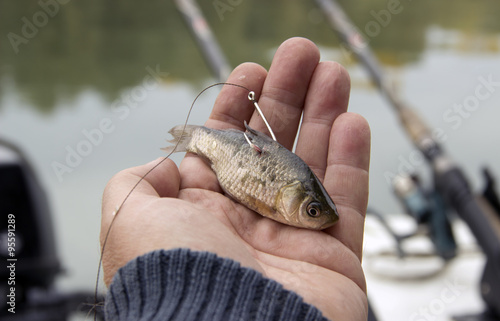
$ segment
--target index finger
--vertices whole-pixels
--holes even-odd
[[[220,93],[217,98],[210,116],[205,125],[212,128],[219,129],[231,128],[245,130],[244,125],[244,121],[249,121],[254,111],[254,107],[248,99],[248,91],[236,86],[224,85]],[[253,63],[243,63],[234,69],[226,81],[227,83],[234,84],[245,87],[259,96],[265,79],[267,74],[266,70],[260,65]]]
[[[311,78],[318,64],[320,56],[319,50],[315,44],[309,40],[304,38],[292,38],[283,42],[279,47],[274,56],[258,102],[273,131],[276,135],[277,139],[282,145],[291,150],[295,140],[304,105],[305,98],[309,87]],[[268,131],[259,115],[255,112],[249,125],[253,128],[267,134]]]

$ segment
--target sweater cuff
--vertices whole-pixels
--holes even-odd
[[[194,252],[187,249],[176,249],[172,250],[157,250],[136,258],[118,270],[111,284],[105,300],[105,308],[106,320],[225,320],[306,320],[311,321],[326,320],[318,309],[304,302],[300,296],[283,288],[281,284],[265,277],[255,270],[243,267],[238,262],[225,258],[221,258],[210,252]]]

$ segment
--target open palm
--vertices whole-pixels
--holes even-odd
[[[131,195],[119,212],[106,246],[103,263],[106,284],[110,282],[115,272],[133,258],[156,249],[189,248],[193,250],[208,251],[231,258],[272,278],[303,297],[305,301],[318,307],[326,317],[335,320],[366,320],[367,304],[361,258],[364,217],[368,195],[368,177],[370,134],[368,126],[362,117],[346,112],[350,88],[348,75],[340,65],[330,62],[319,62],[319,53],[315,45],[305,39],[293,38],[283,43],[278,50],[268,73],[256,64],[244,64],[235,69],[227,81],[242,85],[256,92],[259,102],[280,143],[291,150],[300,125],[296,153],[307,163],[320,179],[336,204],[340,215],[340,221],[334,226],[322,231],[314,231],[287,226],[261,216],[225,196],[209,166],[196,155],[187,155],[178,169],[171,160],[165,161],[147,176]],[[255,129],[266,132],[265,126],[246,98],[248,93],[240,88],[225,85],[205,126],[219,129],[234,128],[243,130],[244,119]],[[111,180],[106,188],[103,199],[102,240],[111,223],[113,211],[129,191],[156,162],[122,171]]]

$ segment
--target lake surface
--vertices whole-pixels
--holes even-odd
[[[35,1],[16,2],[0,0],[0,124],[0,136],[16,144],[26,152],[49,195],[59,252],[66,273],[57,280],[63,289],[93,289],[99,254],[98,241],[101,195],[107,181],[121,169],[145,163],[162,156],[168,129],[184,121],[192,101],[203,87],[215,82],[172,1],[151,1],[146,4],[132,1],[61,1],[47,9]],[[482,189],[480,167],[487,165],[500,178],[500,19],[500,3],[496,1],[400,1],[398,13],[381,20],[380,15],[393,1],[341,1],[348,14],[363,33],[404,98],[431,126],[442,129],[444,146],[466,172],[475,190]],[[372,156],[370,180],[370,205],[384,213],[400,213],[402,209],[393,196],[387,177],[400,171],[414,170],[428,179],[428,168],[406,137],[389,105],[370,83],[363,68],[341,50],[337,38],[313,2],[285,1],[243,1],[222,13],[208,1],[200,5],[231,65],[251,60],[268,67],[274,52],[281,42],[292,36],[305,36],[316,42],[322,51],[322,60],[337,60],[345,65],[352,77],[350,109],[368,118],[372,131]],[[195,107],[189,123],[202,124],[208,116],[218,89],[214,89],[202,96]],[[173,157],[178,163],[182,156],[177,155]]]

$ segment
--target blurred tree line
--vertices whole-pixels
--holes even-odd
[[[124,87],[134,86],[144,78],[147,66],[154,67],[158,65],[160,70],[169,74],[165,81],[186,81],[197,84],[210,76],[200,53],[173,2],[154,0],[143,2],[128,0],[28,0],[20,1],[0,0],[0,97],[5,94],[2,83],[9,79],[22,96],[43,112],[51,112],[59,99],[71,99],[83,90],[91,88],[97,90],[112,102]],[[426,32],[431,25],[468,34],[491,34],[496,36],[500,30],[500,20],[497,15],[500,10],[500,2],[493,0],[477,2],[466,0],[435,1],[431,0],[410,1],[384,0],[356,1],[339,1],[361,32],[368,36],[369,43],[385,64],[399,65],[418,60],[426,45]],[[305,36],[323,46],[338,47],[338,40],[313,1],[211,0],[198,2],[229,60],[233,66],[245,61],[253,61],[268,66],[274,49],[284,40],[293,36]],[[399,12],[388,17],[380,12],[399,2]],[[379,31],[375,34],[374,24],[379,23]],[[226,10],[222,12],[220,8],[220,3]],[[499,50],[494,45],[491,50]]]

